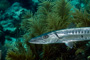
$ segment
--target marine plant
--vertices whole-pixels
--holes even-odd
[[[76,26],[77,27],[89,27],[90,25],[89,21],[90,23],[90,0],[78,0],[80,4],[81,1],[81,4],[84,6],[79,9],[77,8],[72,9],[74,10],[71,15],[72,15],[73,19],[73,21],[72,21]],[[80,6],[79,4],[78,6]]]
[[[70,14],[71,5],[64,0],[58,0],[54,2],[57,4],[54,5],[51,12],[49,12],[48,17],[46,21],[47,21],[47,25],[49,26],[47,26],[49,30],[54,31],[52,30],[57,30],[67,28],[68,24],[69,25],[71,21],[70,17],[71,19]]]
[[[24,45],[20,42],[19,41],[16,43],[16,47],[13,49],[9,49],[7,53],[6,59],[9,60],[31,60],[29,59],[34,60],[35,60],[33,55],[31,51],[30,52],[30,48],[26,47],[25,49]],[[29,49],[26,49],[27,48]]]
[[[75,13],[74,12],[71,16],[70,12],[72,11],[71,8],[70,4],[65,0],[58,0],[54,1],[54,0],[53,1],[45,0],[46,1],[41,1],[43,2],[39,3],[39,6],[37,12],[31,16],[30,14],[30,18],[27,19],[27,17],[23,19],[22,23],[21,24],[23,29],[25,30],[26,34],[24,34],[23,39],[24,37],[24,41],[23,42],[17,41],[15,45],[15,49],[9,49],[6,56],[6,60],[15,60],[13,59],[18,60],[71,60],[69,59],[73,60],[77,59],[75,58],[77,54],[78,55],[80,52],[84,52],[83,51],[84,50],[80,49],[78,50],[76,47],[78,46],[76,46],[72,49],[70,49],[63,44],[51,44],[41,45],[31,44],[30,45],[29,40],[32,38],[40,35],[44,33],[56,30],[61,30],[59,29],[67,28],[72,21],[73,20],[73,22],[77,25],[75,26],[79,27],[83,25],[83,23],[81,19],[83,19],[83,21],[87,22],[85,25],[83,26],[88,26],[88,23],[87,25],[88,21],[89,21],[87,17],[88,17],[88,15],[85,11],[84,14],[81,14],[83,13],[77,10]],[[72,19],[72,15],[73,15],[73,19]],[[77,22],[80,21],[80,23]],[[77,44],[80,45],[82,44]],[[81,50],[83,50],[81,51],[79,50]]]
[[[72,12],[73,18],[73,23],[77,24],[76,25],[76,27],[89,27],[90,25],[90,15],[85,9],[84,11],[80,10],[80,12],[77,8],[73,14]]]

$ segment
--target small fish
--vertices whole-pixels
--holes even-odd
[[[72,28],[68,29],[58,30],[47,33],[41,35],[37,37],[33,38],[29,41],[29,43],[38,44],[47,44],[60,43],[65,43],[65,45],[71,48],[73,47],[73,42],[79,41],[83,41],[90,40],[90,27],[84,27],[80,28]]]

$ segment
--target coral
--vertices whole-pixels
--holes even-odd
[[[72,13],[74,20],[73,18],[73,23],[77,24],[76,25],[76,27],[86,27],[90,26],[90,22],[89,24],[90,20],[90,14],[88,13],[86,12],[88,11],[81,11],[80,9],[80,12],[77,8],[74,13]]]
[[[70,15],[70,11],[71,7],[69,3],[68,3],[64,0],[58,0],[54,2],[57,3],[53,6],[52,11],[48,14],[47,23],[48,27],[47,25],[48,29],[50,29],[50,31],[57,30],[65,28],[67,28],[67,27],[70,23],[72,19],[69,18],[71,18]]]
[[[21,28],[25,31],[30,29],[30,23],[28,23],[32,21],[32,18],[31,18],[33,15],[33,13],[29,10],[27,11],[23,14],[21,16],[22,21]]]
[[[90,27],[90,0],[81,0],[84,5],[83,10],[81,7],[79,11],[79,9],[73,9],[76,10],[72,13],[73,19],[73,21],[72,21],[76,26],[77,27]],[[81,51],[81,52],[85,49],[81,49],[80,51],[78,50],[77,49],[78,53]],[[80,5],[79,4],[79,6],[80,6]],[[87,46],[87,48],[88,48],[88,47]],[[85,51],[84,52],[85,54]]]
[[[88,1],[85,6],[85,10],[89,13],[90,13],[90,1]]]
[[[29,10],[28,10],[24,12],[21,16],[22,19],[27,19],[32,17],[33,13]]]

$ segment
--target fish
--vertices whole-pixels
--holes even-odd
[[[29,43],[36,44],[50,44],[61,43],[65,43],[65,45],[71,48],[73,48],[74,42],[81,41],[85,41],[90,40],[90,27],[82,27],[80,28],[71,28],[58,30],[46,33],[36,37],[29,40]]]

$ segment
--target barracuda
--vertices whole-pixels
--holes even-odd
[[[90,40],[90,27],[83,27],[81,28],[74,28],[68,29],[58,30],[47,33],[41,35],[37,37],[33,38],[29,41],[29,43],[38,44],[47,44],[60,43],[65,43],[66,45],[67,46],[71,48],[73,47],[73,42],[79,41],[83,41]]]

